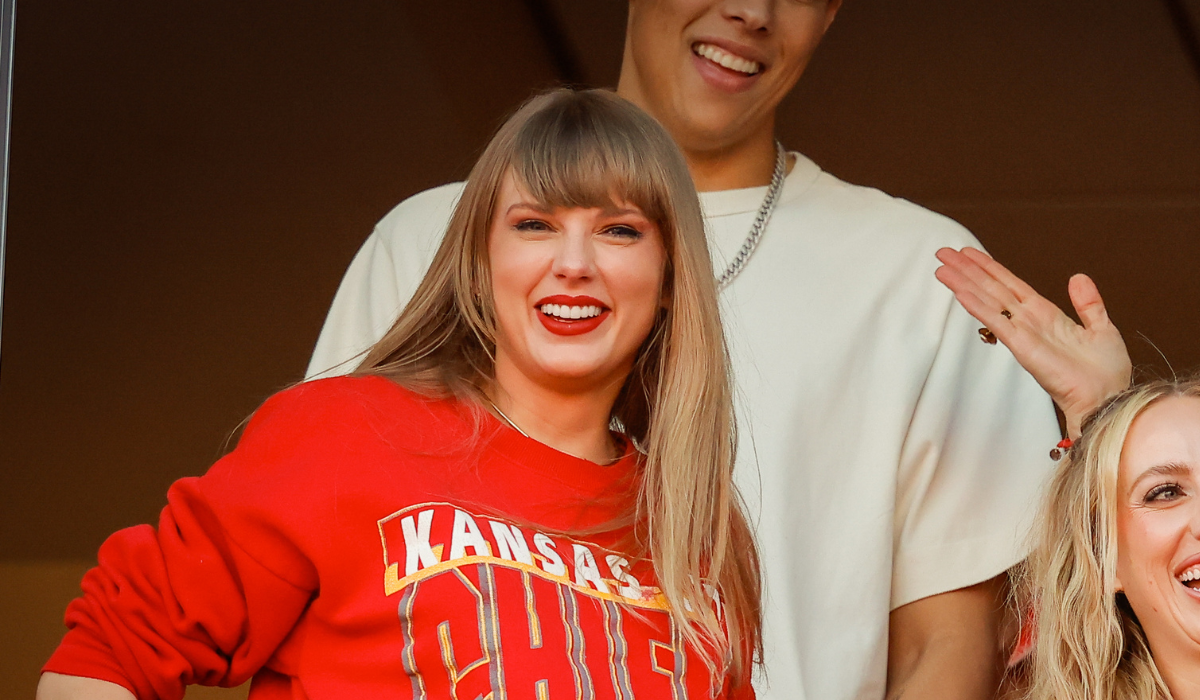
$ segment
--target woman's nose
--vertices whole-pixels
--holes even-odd
[[[561,242],[556,254],[553,266],[553,272],[559,279],[586,279],[595,275],[595,258],[591,243],[591,238],[586,231],[579,230],[568,230],[565,235],[560,238]]]

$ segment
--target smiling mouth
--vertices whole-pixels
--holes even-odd
[[[1189,568],[1180,574],[1177,579],[1181,584],[1195,591],[1200,591],[1200,566],[1194,566]]]
[[[737,56],[713,45],[702,42],[698,42],[692,46],[692,53],[729,70],[746,75],[755,75],[763,70],[763,64]]]
[[[555,319],[561,321],[587,320],[597,317],[607,309],[603,307],[591,305],[568,305],[547,303],[542,305],[539,309],[542,313]]]

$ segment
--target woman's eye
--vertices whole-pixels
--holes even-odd
[[[616,225],[605,229],[605,233],[622,238],[626,238],[635,240],[641,237],[642,233],[634,227],[626,225]]]
[[[522,220],[516,224],[515,229],[519,231],[526,231],[530,232],[541,231],[548,231],[553,229],[544,221],[533,219],[528,220]]]
[[[1177,484],[1170,483],[1168,484],[1161,484],[1154,487],[1148,492],[1144,498],[1144,502],[1161,502],[1175,500],[1183,495],[1183,489]]]

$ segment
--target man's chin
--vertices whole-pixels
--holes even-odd
[[[762,129],[771,129],[771,123],[757,124],[751,121],[746,109],[739,109],[731,105],[714,105],[706,109],[693,110],[682,116],[677,127],[669,128],[672,136],[684,151],[689,154],[702,154],[707,153],[724,155],[730,150],[751,139]]]

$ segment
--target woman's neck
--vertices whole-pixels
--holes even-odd
[[[616,382],[587,391],[573,391],[541,385],[532,381],[514,369],[509,370],[497,364],[496,377],[486,393],[501,417],[527,436],[564,453],[600,464],[609,464],[619,455],[609,429],[612,406],[623,382]]]
[[[1187,674],[1179,674],[1171,673],[1165,668],[1160,667],[1160,672],[1170,691],[1172,700],[1200,700],[1200,679]]]

